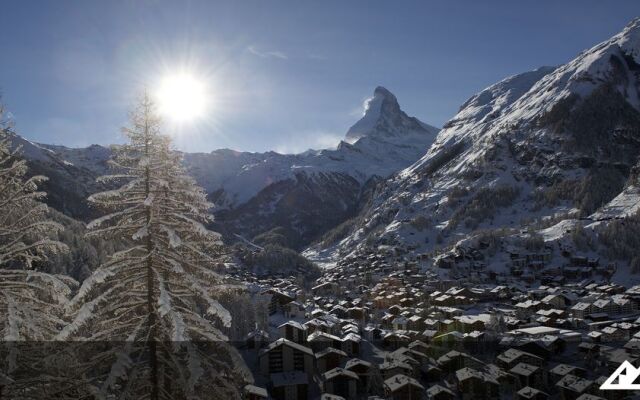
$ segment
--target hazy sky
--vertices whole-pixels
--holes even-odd
[[[362,114],[362,104],[378,84],[386,87],[396,95],[404,111],[438,127],[455,114],[459,106],[475,92],[507,76],[546,65],[565,63],[581,51],[620,31],[633,17],[640,15],[640,1],[476,1],[266,1],[48,1],[0,0],[0,85],[4,102],[12,113],[18,132],[31,140],[73,146],[121,142],[120,127],[126,122],[127,112],[136,94],[146,87],[152,90],[162,76],[184,68],[207,80],[214,106],[207,118],[173,130],[179,147],[188,151],[208,151],[222,147],[252,151],[276,150],[290,152],[333,145]]]

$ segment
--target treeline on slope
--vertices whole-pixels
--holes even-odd
[[[533,199],[537,207],[540,208],[544,206],[553,207],[564,201],[568,201],[575,207],[581,211],[581,216],[586,216],[591,214],[599,208],[611,200],[623,190],[627,177],[620,169],[609,166],[607,167],[601,167],[591,168],[585,176],[579,179],[565,179],[557,181],[547,188],[536,190],[533,194]]]
[[[48,162],[40,160],[28,160],[29,176],[38,175],[43,175],[49,177],[48,181],[42,183],[40,189],[46,192],[48,196],[43,200],[49,206],[75,219],[85,222],[97,217],[99,214],[96,210],[91,208],[86,199],[92,192],[108,189],[102,185],[95,182],[96,177],[82,176],[76,168],[63,165],[52,165]]]
[[[448,224],[448,228],[456,228],[462,221],[467,229],[476,229],[484,221],[488,219],[493,218],[498,209],[508,207],[512,205],[518,196],[520,192],[519,188],[507,185],[501,185],[502,186],[480,188],[471,199],[458,207],[454,212]],[[460,191],[462,195],[466,191]]]
[[[596,88],[592,93],[583,99],[576,95],[571,95],[561,100],[550,110],[539,117],[537,121],[538,126],[550,128],[557,133],[561,134],[567,139],[564,143],[565,147],[573,150],[577,149],[588,155],[596,156],[600,159],[608,157],[621,163],[634,164],[640,143],[637,139],[640,129],[640,113],[631,106],[617,89],[613,83],[608,83]]]
[[[239,256],[241,263],[249,268],[253,268],[257,273],[263,273],[267,272],[271,275],[280,274],[287,275],[292,274],[303,273],[306,281],[312,280],[320,276],[320,270],[316,265],[290,247],[290,243],[287,239],[284,228],[280,227],[276,227],[253,238],[251,242],[263,248],[261,249],[249,249],[242,245],[236,246],[236,254]]]
[[[357,226],[360,219],[359,217],[353,217],[343,222],[334,228],[325,233],[320,240],[322,247],[325,248],[337,243],[348,236],[354,229]]]
[[[538,206],[554,206],[561,201],[570,201],[580,210],[582,216],[589,215],[616,196],[623,188],[640,153],[640,113],[630,105],[616,87],[619,80],[624,78],[620,66],[626,61],[612,58],[613,69],[614,73],[610,82],[602,85],[583,99],[574,94],[561,100],[550,110],[540,116],[537,121],[537,126],[549,128],[563,137],[562,146],[572,152],[579,151],[584,155],[576,160],[576,167],[588,169],[587,175],[580,179],[558,181],[546,189],[536,192],[534,199]]]
[[[604,247],[604,252],[608,258],[621,260],[629,263],[632,272],[636,273],[640,272],[640,212],[636,212],[635,214],[622,219],[610,221],[598,236],[600,242]]]

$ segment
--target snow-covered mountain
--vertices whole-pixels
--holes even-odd
[[[240,232],[250,237],[277,227],[283,227],[291,244],[296,247],[303,245],[355,214],[359,207],[364,189],[370,187],[372,181],[385,178],[410,165],[425,153],[437,135],[438,129],[406,115],[401,109],[395,96],[385,88],[378,87],[367,104],[364,116],[348,131],[347,136],[335,149],[311,150],[300,154],[254,153],[219,150],[206,154],[199,153],[185,154],[185,162],[200,184],[210,193],[218,207],[218,221],[233,232]]]
[[[637,175],[640,149],[640,19],[636,19],[617,35],[580,54],[568,63],[557,67],[546,67],[507,78],[471,97],[442,129],[431,147],[422,158],[378,187],[369,204],[357,217],[350,232],[343,240],[328,247],[317,245],[306,252],[310,257],[329,258],[361,249],[371,243],[396,243],[425,251],[455,243],[474,231],[485,229],[532,227],[532,222],[567,213],[569,217],[588,217],[599,210],[608,214],[622,212],[620,207],[606,204],[611,201],[637,208],[640,198],[632,195]]]
[[[41,189],[47,193],[46,201],[51,206],[64,214],[76,219],[87,220],[96,215],[94,210],[89,209],[86,199],[90,194],[105,188],[96,182],[96,178],[107,171],[107,162],[112,152],[107,148],[101,146],[93,145],[86,148],[73,149],[59,146],[40,144],[29,141],[16,134],[12,134],[11,139],[14,148],[19,147],[22,154],[29,162],[29,174],[46,176],[50,179],[41,185]]]
[[[374,92],[374,96],[368,100],[365,106],[366,110],[364,116],[349,129],[346,135],[346,141],[353,142],[363,137],[388,138],[400,137],[415,134],[420,135],[437,132],[438,128],[425,124],[414,117],[410,117],[400,109],[399,103],[394,95],[383,87],[377,87]]]
[[[297,245],[302,245],[355,213],[358,207],[362,191],[371,180],[382,179],[410,165],[423,155],[437,135],[438,129],[406,115],[401,109],[395,96],[385,88],[378,87],[366,105],[364,116],[349,130],[345,139],[334,149],[310,150],[300,154],[259,153],[241,152],[225,149],[217,150],[210,153],[186,153],[183,158],[189,170],[214,200],[222,229],[251,236],[282,225]],[[105,172],[110,153],[108,148],[96,145],[79,149],[33,143],[16,136],[15,144],[22,144],[24,154],[31,164],[34,171],[52,177],[46,189],[50,194],[50,204],[76,218],[85,219],[90,211],[86,207],[86,196],[96,190],[94,179]]]
[[[348,130],[345,140],[340,142],[336,149],[310,150],[300,154],[281,154],[274,152],[259,153],[241,152],[226,149],[214,151],[210,153],[193,153],[185,154],[185,161],[198,181],[210,193],[218,193],[217,204],[219,208],[233,208],[245,203],[256,195],[263,189],[276,182],[294,179],[302,173],[311,178],[316,175],[322,179],[329,173],[340,173],[352,177],[361,185],[373,176],[386,177],[399,170],[406,167],[423,155],[435,138],[438,129],[406,115],[401,109],[395,96],[384,87],[377,87],[372,98],[368,100],[364,116]]]

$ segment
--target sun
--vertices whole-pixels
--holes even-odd
[[[180,73],[166,76],[160,81],[157,93],[158,108],[160,113],[174,122],[181,123],[191,122],[204,117],[208,106],[207,86],[204,80],[199,79],[194,75],[187,73]]]

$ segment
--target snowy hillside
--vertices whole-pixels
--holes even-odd
[[[426,251],[456,243],[471,232],[490,229],[527,227],[537,220],[563,214],[586,218],[611,201],[600,213],[612,214],[635,208],[639,200],[634,189],[622,190],[636,181],[640,143],[640,20],[636,19],[617,35],[580,54],[569,63],[556,67],[545,67],[508,78],[471,97],[439,133],[433,145],[421,159],[381,185],[370,204],[358,217],[353,229],[343,240],[328,247],[309,249],[306,254],[319,259],[328,259],[360,249],[374,243],[399,244]]]
[[[94,146],[78,149],[71,149],[61,146],[56,146],[33,143],[13,133],[11,141],[14,148],[19,146],[30,167],[29,173],[33,175],[45,175],[50,179],[43,183],[41,187],[47,194],[46,202],[59,211],[75,219],[88,220],[96,214],[88,207],[86,199],[89,195],[103,188],[96,182],[96,178],[104,173],[107,169],[107,162],[112,151],[101,146]]]

